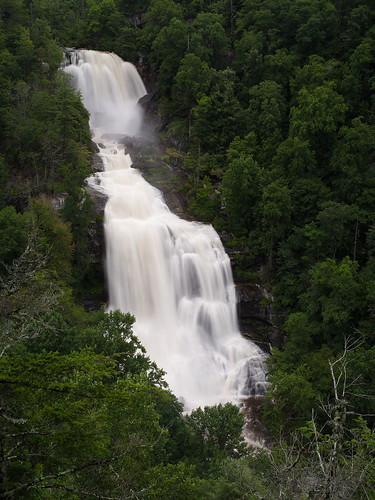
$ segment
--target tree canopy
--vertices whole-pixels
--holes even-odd
[[[374,148],[375,144],[375,8],[372,0],[136,0],[0,0],[0,474],[1,498],[158,498],[328,498],[372,498],[374,489],[373,429],[374,424],[375,198]],[[133,317],[122,312],[84,311],[79,302],[95,288],[103,287],[89,253],[89,233],[96,221],[84,182],[91,171],[92,148],[86,109],[61,68],[64,46],[111,51],[141,66],[148,87],[153,89],[164,140],[177,149],[186,175],[185,189],[192,215],[222,231],[236,261],[237,281],[255,280],[270,296],[284,344],[272,349],[269,364],[270,387],[261,418],[274,442],[269,453],[250,453],[242,438],[243,416],[237,407],[227,404],[197,410],[187,417],[164,381],[162,372],[149,358],[132,331]]]

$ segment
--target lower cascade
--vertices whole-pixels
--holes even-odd
[[[211,226],[183,220],[171,212],[166,205],[160,192],[145,181],[140,172],[131,166],[131,159],[121,142],[124,137],[141,134],[142,110],[137,101],[147,92],[135,67],[113,54],[93,51],[82,50],[72,53],[71,63],[64,70],[72,75],[72,84],[81,91],[84,103],[91,115],[90,124],[94,140],[98,146],[105,170],[89,180],[90,184],[108,196],[105,212],[106,265],[109,294],[109,310],[118,309],[135,315],[134,332],[144,345],[151,359],[166,372],[166,380],[171,390],[184,404],[186,412],[198,407],[231,401],[236,403],[243,398],[263,394],[267,386],[264,363],[265,355],[255,344],[243,338],[239,331],[236,309],[236,296],[229,259],[216,232]]]

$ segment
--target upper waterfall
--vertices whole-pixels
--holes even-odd
[[[72,85],[81,91],[84,105],[90,113],[90,127],[108,134],[125,135],[136,135],[139,131],[142,120],[142,110],[137,104],[140,98],[147,93],[146,89],[135,67],[131,63],[123,61],[120,57],[112,53],[106,53],[89,50],[83,50],[72,53],[72,64],[65,67],[65,71],[72,75]]]
[[[105,215],[106,260],[109,295],[109,308],[132,313],[136,319],[134,331],[146,348],[149,355],[166,373],[166,379],[174,394],[184,402],[186,410],[227,401],[236,401],[240,398],[263,393],[266,386],[263,353],[257,346],[241,336],[237,323],[235,290],[229,259],[217,234],[211,226],[184,221],[169,211],[160,192],[145,181],[140,172],[131,167],[131,160],[118,136],[138,134],[143,114],[136,102],[146,91],[134,67],[112,54],[89,51],[79,51],[73,65],[65,68],[73,77],[73,83],[82,93],[84,102],[91,114],[91,127],[106,170],[97,174],[93,185],[108,196]]]

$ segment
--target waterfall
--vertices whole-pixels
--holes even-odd
[[[137,103],[146,90],[135,68],[113,54],[82,50],[77,52],[71,64],[64,69],[72,75],[72,84],[82,92],[84,103],[91,115],[90,123],[94,140],[98,145],[105,169],[89,182],[108,197],[105,212],[106,262],[109,293],[109,308],[129,312],[135,316],[134,332],[144,345],[151,359],[166,372],[166,380],[173,393],[183,402],[187,411],[197,407],[229,401],[236,402],[247,396],[263,394],[266,386],[264,363],[264,354],[256,345],[241,336],[237,320],[235,291],[229,259],[217,234],[211,226],[183,220],[169,211],[159,190],[147,183],[139,172],[131,166],[131,160],[120,140],[125,136],[134,136],[140,133],[143,112]]]

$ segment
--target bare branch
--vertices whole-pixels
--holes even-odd
[[[65,476],[74,474],[83,470],[100,465],[105,465],[119,460],[128,454],[129,448],[126,451],[118,455],[105,459],[95,459],[87,462],[81,465],[73,467],[57,473],[44,476],[41,476],[30,481],[22,484],[4,493],[4,497],[11,497],[16,493],[23,490],[38,487],[42,483],[46,481],[57,479]]]
[[[311,419],[314,435],[314,442],[316,454],[318,458],[319,466],[321,470],[324,477],[326,477],[326,471],[323,459],[321,453],[320,454],[319,443],[318,434],[315,421],[315,417],[314,410],[312,410],[312,419]]]
[[[49,327],[43,319],[43,314],[51,310],[53,306],[57,304],[62,292],[54,280],[50,279],[45,269],[48,258],[48,252],[41,253],[36,240],[36,229],[31,229],[28,243],[23,253],[9,265],[4,265],[7,272],[5,276],[0,276],[0,357],[14,346],[29,339],[37,338],[42,330]]]
[[[59,484],[50,484],[42,485],[41,488],[46,489],[62,489],[62,490],[80,495],[90,496],[95,498],[99,500],[130,500],[134,498],[143,498],[139,496],[142,495],[146,492],[150,490],[156,483],[154,483],[148,487],[135,492],[133,491],[130,495],[118,497],[109,496],[105,496],[94,492],[81,489],[77,489],[69,487]]]
[[[82,464],[57,473],[39,477],[22,484],[11,490],[9,490],[4,493],[4,498],[12,497],[15,493],[32,488],[45,487],[42,483],[52,480],[58,479],[65,476],[70,476],[87,469],[99,466],[109,465],[120,460],[129,454],[130,451],[134,448],[153,448],[160,439],[164,432],[161,431],[155,441],[149,444],[142,444],[138,435],[130,436],[130,441],[126,449],[121,453],[105,459],[94,459]],[[124,498],[135,498],[138,493],[136,491],[132,496]],[[152,487],[152,486],[144,490],[140,490],[143,492]],[[98,497],[103,499],[106,497]]]
[[[80,496],[82,495],[89,496],[101,500],[124,500],[130,497],[121,497],[103,496],[90,491],[90,492],[85,490],[72,488],[61,484],[53,483],[52,484],[48,484],[40,486],[41,488],[46,489],[57,489],[64,490],[64,491],[76,494]]]

